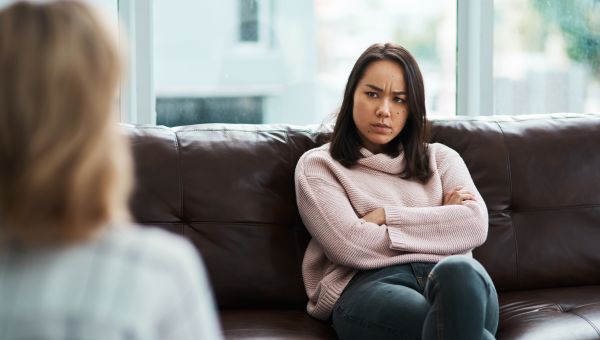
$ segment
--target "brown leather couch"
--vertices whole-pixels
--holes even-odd
[[[135,219],[142,224],[159,226],[186,237],[196,245],[206,263],[218,305],[225,336],[229,339],[265,338],[276,339],[333,339],[336,335],[328,324],[311,318],[305,311],[307,299],[302,283],[301,264],[309,236],[298,214],[294,192],[294,170],[297,160],[304,152],[325,142],[328,132],[318,132],[317,126],[207,124],[174,128],[158,127],[125,127],[134,149],[137,185],[131,205]],[[461,153],[489,209],[489,235],[486,243],[474,251],[475,256],[489,271],[500,293],[501,313],[497,339],[600,339],[600,114],[556,114],[536,116],[458,118],[432,121],[432,141],[444,143]]]

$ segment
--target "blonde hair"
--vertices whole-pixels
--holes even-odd
[[[82,240],[90,236],[100,227],[109,223],[129,220],[127,205],[131,179],[131,161],[129,151],[116,123],[116,113],[113,107],[121,72],[122,62],[115,36],[110,34],[100,17],[87,5],[74,1],[58,1],[47,3],[35,3],[20,2],[0,11],[0,240],[4,243],[19,244],[23,246],[64,244]]]

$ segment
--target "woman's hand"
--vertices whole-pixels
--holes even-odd
[[[381,225],[386,223],[385,211],[384,208],[378,208],[368,213],[361,218],[365,220],[365,221]]]
[[[463,190],[463,186],[458,186],[451,190],[445,193],[443,199],[443,205],[450,205],[454,204],[457,205],[461,205],[469,201],[475,201],[475,196],[467,190]]]

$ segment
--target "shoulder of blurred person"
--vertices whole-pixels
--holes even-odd
[[[113,225],[102,229],[88,241],[64,247],[29,250],[6,248],[0,254],[0,309],[0,338],[54,339],[75,338],[98,339],[214,339],[221,338],[212,295],[200,255],[186,239],[160,229],[127,225]]]

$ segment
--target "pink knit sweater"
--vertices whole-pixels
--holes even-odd
[[[373,154],[364,148],[360,149],[363,156],[354,167],[346,168],[332,158],[329,152],[329,144],[308,151],[300,158],[295,171],[296,194],[300,215],[312,238],[306,250],[303,262],[303,279],[309,300],[307,308],[309,314],[318,319],[328,319],[333,307],[345,287],[358,270],[378,268],[417,261],[436,262],[447,256],[455,254],[471,254],[472,249],[482,244],[487,237],[488,217],[486,207],[472,180],[465,164],[457,152],[443,144],[429,144],[430,162],[433,175],[426,185],[413,180],[406,180],[399,177],[405,163],[404,153],[393,159],[385,154]],[[458,205],[442,205],[444,193],[460,185],[475,195],[476,201]],[[385,211],[387,224],[379,225],[365,221],[360,217],[382,206]]]

